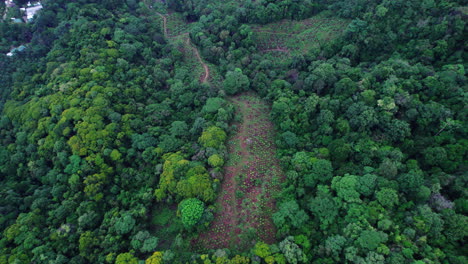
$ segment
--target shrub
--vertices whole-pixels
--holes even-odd
[[[179,205],[179,209],[182,220],[183,225],[187,228],[190,228],[197,224],[201,218],[203,214],[205,206],[203,202],[196,198],[190,198],[182,201]]]

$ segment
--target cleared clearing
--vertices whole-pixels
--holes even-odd
[[[221,192],[216,203],[217,207],[214,220],[207,231],[202,233],[198,239],[192,241],[194,247],[200,249],[215,249],[220,248],[243,249],[251,247],[257,241],[263,241],[267,243],[275,243],[275,236],[276,230],[270,216],[276,209],[274,194],[280,189],[280,182],[284,177],[279,165],[279,161],[275,158],[274,127],[269,118],[270,106],[253,94],[243,94],[230,99],[237,108],[237,113],[243,117],[241,123],[236,124],[238,131],[228,142],[229,160],[225,168],[225,174]]]
[[[268,53],[273,56],[286,59],[296,55],[307,53],[311,49],[321,45],[341,35],[344,30],[350,21],[334,17],[330,17],[322,13],[304,20],[297,21],[289,20],[283,20],[265,25],[252,25],[252,28],[255,33],[254,38],[260,52],[264,53]]]

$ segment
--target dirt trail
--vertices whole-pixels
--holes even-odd
[[[263,52],[270,52],[274,51],[283,52],[287,52],[288,54],[289,50],[285,48],[274,48],[272,49],[267,49],[260,51]]]
[[[269,243],[275,243],[275,236],[276,230],[270,216],[276,207],[273,194],[279,192],[279,183],[284,177],[279,166],[279,162],[275,157],[274,128],[268,117],[270,110],[268,105],[253,94],[243,94],[232,98],[231,101],[237,108],[238,113],[242,115],[242,122],[237,124],[238,132],[228,141],[229,160],[225,167],[225,175],[222,183],[221,192],[216,203],[217,207],[214,220],[207,231],[201,233],[200,237],[192,242],[194,247],[202,250],[206,248],[213,249],[219,248],[242,249],[251,248],[256,241],[263,241]]]
[[[187,37],[186,44],[190,46],[193,50],[198,60],[203,67],[204,69],[204,73],[200,79],[202,83],[208,82],[207,81],[210,75],[209,67],[207,65],[202,59],[197,48],[192,44],[189,36],[188,35],[190,33],[185,33],[187,34]]]
[[[192,43],[190,39],[189,33],[183,33],[183,34],[186,38],[186,44],[192,48],[199,62],[203,67],[204,68],[204,72],[200,78],[201,83],[206,83],[208,80],[210,76],[210,72],[209,68],[205,62],[202,59],[198,50]],[[169,39],[170,37],[168,33],[167,22],[167,17],[164,15],[158,12],[155,13],[162,18],[163,22],[163,26],[164,38]]]
[[[165,38],[168,38],[167,23],[167,17],[163,15],[162,14],[157,12],[157,15],[161,17],[163,20],[163,33]]]

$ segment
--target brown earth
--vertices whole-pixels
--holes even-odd
[[[219,248],[242,249],[250,248],[258,241],[269,243],[275,243],[276,230],[270,216],[276,208],[274,194],[279,191],[279,183],[284,177],[279,165],[279,161],[275,157],[274,128],[269,119],[268,113],[270,112],[269,106],[253,94],[244,94],[231,98],[231,102],[237,107],[238,114],[242,115],[242,122],[237,124],[238,132],[228,141],[228,148],[230,159],[226,165],[224,179],[216,205],[217,206],[213,221],[206,232],[202,232],[198,238],[191,242],[195,249],[215,249]]]

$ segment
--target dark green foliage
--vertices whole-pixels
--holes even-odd
[[[333,174],[333,170],[331,162],[327,160],[321,159],[317,159],[312,165],[312,170],[313,178],[322,183],[328,182],[332,178]]]
[[[453,0],[436,1],[347,1],[343,0],[295,1],[274,0],[250,1],[179,0],[157,1],[43,1],[44,8],[32,23],[11,23],[10,18],[20,16],[20,9],[0,7],[7,21],[0,22],[0,246],[0,263],[135,263],[147,259],[149,263],[228,262],[242,263],[243,258],[270,263],[466,263],[467,199],[466,62],[466,2]],[[191,252],[208,253],[193,244],[197,235],[202,234],[217,213],[213,204],[224,191],[219,189],[224,164],[229,163],[225,141],[234,131],[229,124],[235,113],[229,96],[252,90],[271,103],[271,119],[275,123],[277,155],[285,172],[281,191],[261,194],[277,198],[277,208],[268,208],[260,201],[251,204],[262,208],[277,227],[277,240],[271,245],[261,242],[261,237],[251,237],[256,244],[252,252],[214,251],[203,258]],[[313,42],[310,49],[294,53],[281,45],[279,33],[293,40]],[[203,61],[209,62],[210,77],[206,83],[200,83],[199,68],[187,46],[199,51]],[[329,39],[324,24],[348,20],[341,36]],[[155,11],[172,13],[183,26],[167,18],[169,37],[163,32],[161,18]],[[257,41],[260,34],[272,36],[270,45],[277,51],[264,52]],[[25,50],[6,56],[11,49],[25,44]],[[296,28],[308,33],[313,39],[295,35]],[[288,33],[273,27],[287,25]],[[263,27],[276,32],[260,32]],[[248,194],[237,190],[247,200]],[[261,222],[260,229],[270,224]]]
[[[464,25],[462,11],[458,1],[440,2],[435,1],[412,3],[402,1],[369,3],[364,1],[331,1],[330,9],[341,16],[354,19],[347,28],[345,37],[304,56],[307,67],[292,63],[283,67],[283,77],[272,77],[266,96],[272,100],[272,116],[277,125],[280,153],[288,171],[286,188],[300,206],[313,214],[309,222],[322,230],[309,236],[327,242],[325,246],[319,242],[314,245],[316,263],[335,263],[347,261],[354,263],[396,263],[419,260],[456,261],[464,253],[460,242],[447,242],[448,223],[442,215],[446,212],[463,221],[456,213],[466,210],[460,197],[466,196],[460,187],[466,188],[465,166],[457,160],[466,156],[463,144],[466,131],[460,130],[458,120],[464,124],[466,117],[460,117],[460,108],[465,104],[455,98],[461,96],[466,82],[464,71],[455,62],[462,63],[463,29],[449,30],[449,25]],[[319,172],[329,176],[317,178],[314,159],[331,161],[332,171],[322,168]],[[271,77],[271,65],[264,71],[261,62],[255,70]],[[394,236],[402,226],[415,232]],[[396,243],[403,248],[398,252],[392,252]],[[292,132],[295,136],[294,141],[286,141]],[[417,235],[427,237],[422,245]],[[296,78],[291,78],[291,69],[296,70]],[[316,98],[310,108],[308,102],[311,97]],[[398,10],[405,10],[404,15],[397,15]],[[290,197],[283,200],[290,202]]]
[[[358,181],[359,183],[357,188],[360,193],[365,196],[370,196],[373,194],[377,184],[377,179],[379,178],[375,175],[371,174],[366,174],[360,177],[359,177]]]
[[[279,206],[278,212],[273,214],[273,220],[276,225],[283,227],[278,231],[282,233],[284,232],[288,232],[291,227],[300,228],[309,218],[305,211],[300,209],[296,201],[289,201],[281,204]]]
[[[162,172],[163,154],[169,151],[186,151],[188,156],[195,154],[198,139],[207,123],[194,122],[198,118],[203,118],[202,107],[206,100],[207,86],[200,87],[176,76],[173,58],[169,56],[171,48],[160,38],[162,32],[154,14],[146,14],[136,2],[128,1],[133,8],[129,10],[123,1],[104,2],[43,2],[44,7],[34,24],[1,23],[1,53],[5,55],[13,47],[26,44],[25,52],[9,57],[0,54],[5,65],[0,75],[2,81],[0,149],[1,209],[3,215],[0,222],[1,231],[19,238],[1,240],[0,258],[7,257],[24,263],[43,262],[72,263],[99,263],[140,260],[159,248],[159,233],[166,243],[183,230],[180,224],[175,224],[162,232],[158,223],[151,223],[151,218],[162,213],[152,209],[154,202],[153,191],[158,187],[159,177]],[[211,182],[201,181],[211,191],[203,194],[213,200],[215,196]],[[198,161],[197,166],[208,166],[207,157]],[[165,89],[172,83],[180,84],[179,89]],[[223,122],[229,122],[229,108]],[[210,179],[206,169],[202,177]],[[180,89],[185,89],[191,96],[187,96]],[[198,186],[196,190],[203,193],[204,189]],[[174,202],[170,196],[165,202]],[[224,142],[216,142],[221,148]]]
[[[309,208],[312,213],[319,219],[321,228],[325,229],[329,226],[335,222],[339,212],[341,204],[337,198],[332,196],[328,187],[321,185],[317,186],[317,196],[311,199],[309,203]]]
[[[371,230],[364,230],[360,235],[357,240],[358,245],[363,248],[369,250],[375,250],[379,245],[379,244],[387,241],[387,236],[385,233]]]
[[[130,214],[126,213],[117,219],[114,225],[114,227],[117,233],[123,235],[121,234],[126,234],[130,232],[133,228],[135,225],[135,221]]]
[[[224,89],[228,95],[231,95],[239,93],[239,92],[248,90],[250,85],[250,81],[249,81],[248,77],[243,74],[241,69],[237,68],[233,71],[231,71],[227,72],[225,79],[223,83]]]

